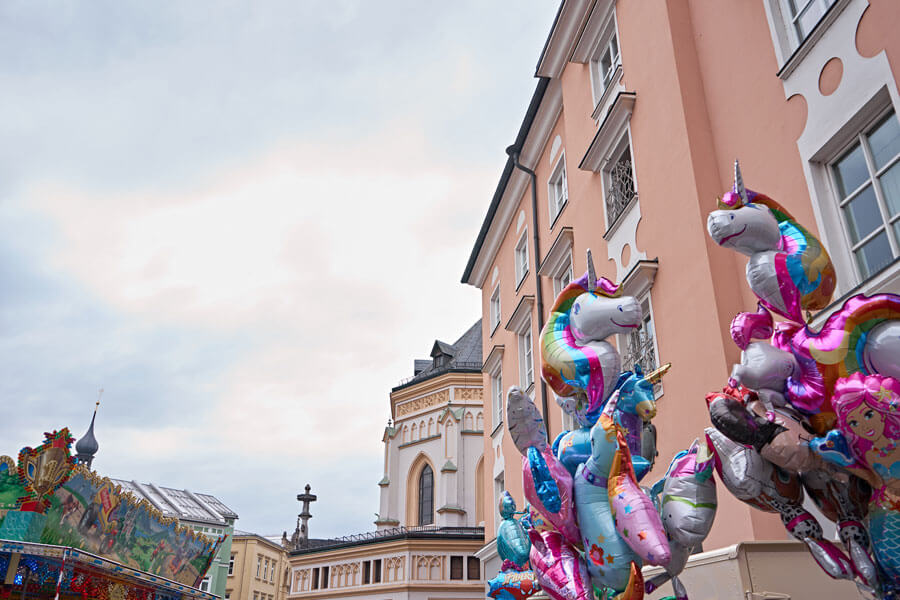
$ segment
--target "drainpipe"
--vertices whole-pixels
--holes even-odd
[[[525,167],[519,162],[520,150],[515,144],[507,148],[506,152],[511,158],[515,167],[529,175],[531,179],[531,201],[533,241],[535,261],[534,271],[536,286],[536,295],[538,326],[539,331],[538,336],[539,340],[544,324],[544,312],[541,279],[538,270],[541,255],[538,231],[538,214],[536,185],[537,179],[534,171]],[[542,412],[545,422],[548,423],[548,405],[546,384],[541,376],[540,381],[540,389]],[[545,427],[548,442],[551,441],[549,425]]]

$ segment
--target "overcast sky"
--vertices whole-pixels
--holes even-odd
[[[94,2],[10,0],[0,3],[0,378],[0,454],[15,455],[22,446],[40,444],[43,431],[69,426],[78,437],[86,430],[99,387],[105,389],[95,431],[101,448],[93,466],[104,475],[212,493],[240,514],[238,528],[270,535],[292,529],[299,509],[295,496],[308,481],[318,496],[309,530],[315,538],[373,530],[390,388],[411,374],[413,358],[426,357],[435,338],[451,342],[480,317],[478,292],[458,282],[535,84],[533,70],[558,5],[555,0],[437,1]]]

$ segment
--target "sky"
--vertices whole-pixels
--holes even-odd
[[[557,8],[556,0],[378,1],[374,0],[94,2],[11,0],[0,3],[0,410],[0,455],[41,443],[43,432],[68,426],[77,438],[87,429],[99,388],[104,390],[95,431],[101,447],[93,466],[100,474],[213,494],[240,515],[237,528],[267,535],[293,530],[299,507],[296,496],[307,482],[318,496],[309,530],[312,538],[346,535],[374,529],[390,389],[412,373],[413,359],[427,357],[434,339],[452,342],[480,317],[480,292],[458,282],[536,82],[533,71]]]

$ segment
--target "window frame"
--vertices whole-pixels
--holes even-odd
[[[564,260],[557,274],[552,277],[554,293],[554,298],[558,297],[563,289],[574,280],[574,269],[572,251],[570,248],[568,255]],[[567,278],[569,280],[564,283],[563,280]]]
[[[635,168],[634,154],[631,142],[630,127],[626,128],[614,146],[607,164],[602,170],[603,211],[606,228],[606,233],[603,237],[608,237],[613,230],[621,223],[637,203],[639,196]],[[614,181],[613,172],[616,166],[627,151],[629,156],[631,179],[632,197],[622,206],[621,211],[610,219],[610,204],[609,197]]]
[[[256,578],[259,579],[260,577],[262,566],[262,556],[258,554],[257,557],[257,561]]]
[[[481,579],[481,560],[477,556],[471,555],[466,557],[466,580],[471,581],[476,581]],[[476,565],[474,577],[473,578],[472,565]]]
[[[460,555],[450,555],[449,575],[449,579],[455,581],[461,581],[465,579],[465,566],[464,557]],[[455,572],[454,568],[458,568]]]
[[[228,565],[228,570],[227,572],[228,576],[233,576],[236,555],[235,553],[231,553],[230,555],[230,559]]]
[[[527,236],[529,228],[525,227],[521,235],[518,239],[514,248],[514,258],[516,282],[516,289],[518,289],[524,281],[528,274],[530,266],[528,240]]]
[[[550,228],[552,229],[566,205],[567,205],[569,196],[568,192],[567,171],[565,157],[565,150],[561,148],[560,155],[554,164],[547,181],[548,195],[548,204]],[[561,194],[557,197],[557,186],[558,186]]]
[[[651,339],[655,362],[656,363],[654,369],[659,367],[662,363],[659,355],[658,338],[655,315],[653,309],[651,294],[649,290],[648,291],[636,297],[636,299],[642,310],[642,322],[637,331],[642,330],[648,321],[652,332]],[[630,347],[631,333],[618,335],[617,344],[621,350],[619,351],[622,358],[622,371],[633,370],[633,364],[625,364],[625,358],[633,352]],[[657,400],[663,395],[662,382],[660,381],[654,385],[654,395]],[[647,307],[647,311],[644,311],[645,302]]]
[[[417,478],[417,525],[420,526],[434,525],[434,472],[430,465],[426,462],[421,469]],[[430,478],[429,499],[430,509],[427,515],[428,521],[425,523],[425,500],[423,493],[425,491],[425,477],[427,471]]]
[[[810,36],[820,22],[824,19],[828,12],[839,0],[800,0],[804,5],[795,15],[792,6],[797,0],[779,0],[781,14],[785,29],[787,31],[791,50],[793,51],[800,47]],[[801,36],[798,25],[801,15],[813,5],[819,5],[822,11],[821,15],[805,34]]]
[[[489,302],[489,310],[491,321],[491,336],[496,331],[502,320],[502,310],[500,294],[500,284],[498,283],[495,287],[491,295]]]
[[[849,261],[856,284],[863,284],[870,280],[900,257],[900,238],[894,229],[900,221],[900,211],[892,217],[888,209],[887,200],[880,179],[900,162],[900,153],[893,156],[880,168],[876,167],[869,142],[869,136],[893,114],[894,119],[898,119],[898,114],[893,105],[887,105],[877,112],[875,117],[867,120],[850,139],[846,141],[825,165],[831,204],[840,225],[840,235],[849,256]],[[860,196],[870,185],[874,194],[881,224],[854,244],[849,228],[844,207]],[[868,177],[859,186],[842,196],[837,179],[837,164],[854,150],[858,145],[862,151]],[[886,235],[892,256],[888,263],[864,276],[855,252],[876,238],[882,230]]]
[[[207,575],[201,581],[198,587],[199,590],[205,592],[209,592],[211,581],[211,576]]]
[[[519,383],[521,388],[527,393],[531,391],[535,385],[534,374],[534,339],[532,331],[532,321],[530,315],[525,324],[517,334],[517,340],[519,359]]]
[[[613,10],[602,27],[602,33],[598,36],[589,58],[589,68],[592,97],[595,109],[601,104],[611,89],[615,87],[618,74],[622,67],[621,46],[619,42],[615,10]],[[610,67],[607,73],[602,73],[602,60],[606,52],[610,52]],[[615,39],[616,52],[613,57],[610,46]]]
[[[502,363],[496,370],[489,375],[491,388],[490,388],[492,408],[492,416],[493,418],[492,431],[503,424],[504,420],[503,390],[502,375]]]

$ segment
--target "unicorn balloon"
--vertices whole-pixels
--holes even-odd
[[[719,203],[719,209],[709,215],[707,225],[709,234],[717,244],[733,249],[750,257],[746,270],[747,279],[752,291],[767,308],[793,321],[804,322],[802,310],[820,310],[829,304],[836,285],[835,271],[829,255],[819,240],[797,222],[791,214],[779,204],[767,196],[748,190],[744,186],[738,162],[735,160],[735,178],[733,190],[727,193]]]
[[[678,576],[684,569],[693,549],[701,544],[711,530],[717,507],[715,480],[713,476],[713,454],[704,440],[695,440],[688,450],[678,453],[673,459],[664,477],[655,483],[651,489],[651,494],[658,509],[667,535],[672,557],[663,573],[652,578],[645,583],[646,592],[651,593],[670,580],[677,600],[687,600],[687,593]]]
[[[581,426],[591,426],[596,420],[605,402],[614,389],[621,367],[621,360],[615,348],[604,340],[613,334],[626,332],[640,325],[642,317],[640,305],[635,298],[621,295],[621,289],[605,278],[596,279],[591,257],[588,250],[588,270],[586,274],[566,287],[558,296],[551,309],[549,318],[541,333],[542,376],[555,393],[562,398],[561,406],[576,418]]]

